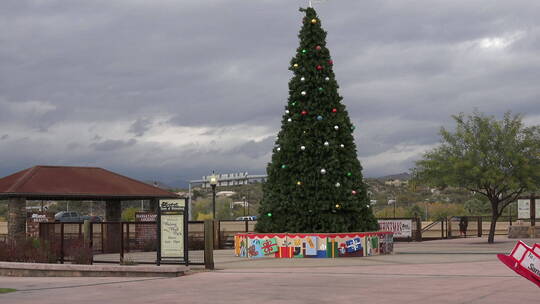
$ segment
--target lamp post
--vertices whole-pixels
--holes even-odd
[[[215,175],[214,170],[212,174],[210,177],[210,183],[212,190],[212,211],[214,221],[216,218],[216,208],[215,204],[216,200],[216,191],[215,191],[218,180],[217,176]]]
[[[396,200],[388,200],[388,204],[393,204],[393,216],[395,220],[396,217]]]

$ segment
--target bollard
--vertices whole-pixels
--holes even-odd
[[[214,268],[214,260],[213,256],[214,242],[214,228],[213,221],[211,220],[205,220],[204,223],[204,239],[205,243],[204,250],[204,257],[205,269],[208,269],[213,270]]]

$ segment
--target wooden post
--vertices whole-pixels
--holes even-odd
[[[416,216],[416,232],[417,230],[416,236],[416,240],[417,242],[421,242],[422,240],[422,222],[420,217],[418,216]]]
[[[535,225],[536,215],[536,211],[535,194],[533,193],[531,194],[530,203],[530,215],[531,223],[529,235],[532,238],[536,238],[536,230]]]
[[[478,218],[478,225],[477,229],[478,229],[477,233],[478,237],[482,237],[482,218],[480,215]]]
[[[452,238],[452,226],[451,221],[452,217],[450,216],[451,217],[447,217],[446,222],[447,220],[447,238],[450,239]]]
[[[60,223],[60,259],[60,263],[63,264],[64,264],[64,223]]]
[[[130,226],[129,222],[127,223],[126,224],[126,240],[127,238],[126,243],[127,243],[126,252],[130,253],[130,245],[129,247],[130,241],[129,243],[130,237],[130,230],[129,226]]]
[[[101,241],[101,249],[102,253],[105,253],[104,240],[104,225],[105,224],[101,223],[100,231]]]
[[[530,199],[530,215],[531,227],[535,227],[536,211],[535,194],[533,193],[532,192]]]
[[[121,225],[120,226],[120,260],[120,264],[123,264],[124,260],[124,226],[122,222],[121,222],[117,224]]]
[[[444,239],[444,218],[442,218],[440,219],[441,223],[441,239]]]
[[[204,250],[204,257],[205,269],[214,269],[214,260],[213,256],[214,242],[214,224],[213,226],[214,221],[212,220],[205,220],[204,223],[204,239],[205,243]]]
[[[84,245],[85,247],[90,246],[91,238],[90,228],[91,224],[89,220],[84,220],[83,225],[83,235]]]

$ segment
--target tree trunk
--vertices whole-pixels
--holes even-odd
[[[492,216],[491,220],[490,229],[488,237],[488,242],[489,244],[493,244],[494,242],[494,238],[496,227],[497,220],[499,216],[498,209],[498,202],[492,202]]]

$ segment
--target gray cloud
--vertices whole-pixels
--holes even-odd
[[[130,139],[126,141],[124,140],[110,140],[110,139],[98,143],[94,143],[89,146],[93,147],[96,151],[113,151],[118,150],[129,147],[135,145],[137,141],[134,139]],[[69,147],[73,147],[72,145]]]
[[[132,133],[136,136],[140,137],[141,136],[151,128],[151,122],[149,119],[145,118],[138,118],[137,120],[133,122],[128,131],[128,132]]]
[[[0,176],[37,164],[99,165],[142,179],[167,181],[200,177],[212,170],[264,172],[287,99],[288,64],[296,49],[301,16],[296,8],[303,3],[283,0],[273,1],[218,0],[200,1],[53,0],[42,2],[9,0],[0,2],[0,125],[3,134],[0,143]],[[365,1],[343,0],[327,2],[316,6],[328,35],[327,41],[335,63],[334,68],[351,119],[356,126],[355,138],[366,176],[399,172],[409,168],[425,148],[437,143],[440,126],[452,127],[450,115],[475,109],[498,116],[508,110],[534,117],[540,116],[538,83],[540,79],[540,26],[538,20],[540,4],[532,1],[488,1],[371,0]]]

